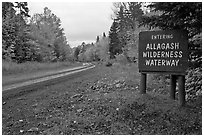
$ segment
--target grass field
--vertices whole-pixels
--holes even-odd
[[[147,94],[143,95],[139,93],[139,85],[140,75],[136,64],[125,65],[116,64],[110,67],[106,67],[103,65],[99,65],[93,69],[83,73],[78,77],[53,85],[42,88],[21,96],[8,100],[3,100],[2,117],[2,134],[41,134],[45,135],[49,134],[56,135],[65,134],[70,135],[74,134],[75,135],[129,135],[138,134],[147,135],[172,134],[176,135],[189,134],[202,134],[202,105],[201,96],[199,96],[194,100],[188,100],[185,107],[179,108],[178,101],[170,100],[168,94],[157,92],[159,88],[155,89],[151,85],[155,85],[156,81],[152,81],[149,78]],[[162,83],[158,83],[158,87],[162,87]]]
[[[21,73],[27,73],[39,71],[46,70],[51,70],[59,68],[70,67],[81,64],[82,63],[76,63],[64,62],[48,63],[31,62],[29,62],[18,64],[14,62],[8,62],[3,60],[2,63],[2,75],[9,75]]]
[[[50,73],[64,69],[66,69],[82,65],[82,63],[75,63],[65,62],[47,63],[29,62],[18,64],[13,62],[9,62],[3,61],[2,64],[2,85],[4,85],[21,81],[24,81],[28,79],[33,77],[37,77]]]

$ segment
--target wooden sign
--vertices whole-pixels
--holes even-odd
[[[139,71],[142,72],[162,72],[173,73],[177,73],[181,74],[185,72],[188,67],[188,40],[187,33],[183,31],[174,30],[171,30],[167,31],[150,31],[140,32],[139,37]]]

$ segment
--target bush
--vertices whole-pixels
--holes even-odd
[[[161,94],[165,94],[165,95],[169,93],[170,85],[170,75],[162,74],[149,74],[147,77],[147,83],[148,85],[147,90],[149,91],[153,91]]]
[[[186,84],[185,82],[186,91],[186,95],[187,99],[193,99],[197,97],[197,96],[202,94],[202,69],[200,66],[199,68],[191,69],[188,70],[188,73],[185,78],[186,78]]]
[[[116,55],[116,61],[121,64],[124,65],[128,64],[128,60],[126,56],[123,54],[118,54],[120,55]]]
[[[112,63],[108,61],[108,63],[107,61],[105,65],[108,67],[112,66]]]
[[[115,61],[114,59],[106,59],[105,63],[104,61],[105,66],[109,67],[113,65]]]
[[[196,68],[192,69],[192,68],[187,71],[187,75],[185,77],[186,80],[185,83],[186,99],[189,100],[195,99],[199,96],[202,95],[202,68],[200,67],[198,68]],[[168,94],[170,86],[170,75],[156,74],[154,75],[149,75],[148,82],[151,86],[149,86],[149,90],[153,90],[160,93],[164,94]]]

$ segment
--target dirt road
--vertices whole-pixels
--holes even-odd
[[[26,92],[25,91],[37,89],[36,88],[42,87],[45,85],[47,85],[57,83],[61,81],[65,80],[70,77],[74,77],[70,75],[76,75],[76,73],[81,73],[79,72],[85,71],[89,69],[91,69],[95,67],[95,65],[89,65],[87,66],[82,66],[69,69],[65,69],[58,71],[46,74],[41,76],[28,78],[26,81],[18,81],[14,83],[15,82],[9,83],[8,83],[5,85],[3,85],[2,90],[3,99],[10,98],[13,96],[18,96],[18,94],[23,95],[21,94]]]

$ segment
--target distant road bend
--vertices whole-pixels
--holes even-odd
[[[64,79],[67,77],[69,77],[69,75],[77,73],[94,68],[96,66],[94,65],[86,65],[78,67],[77,67],[61,71],[59,71],[55,73],[48,75],[40,77],[33,79],[28,80],[24,82],[18,83],[16,83],[8,85],[2,87],[2,93],[4,99],[4,95],[6,95],[10,93],[13,94],[13,92],[25,90],[31,90],[37,87],[44,85],[48,85],[54,83],[55,83]]]

